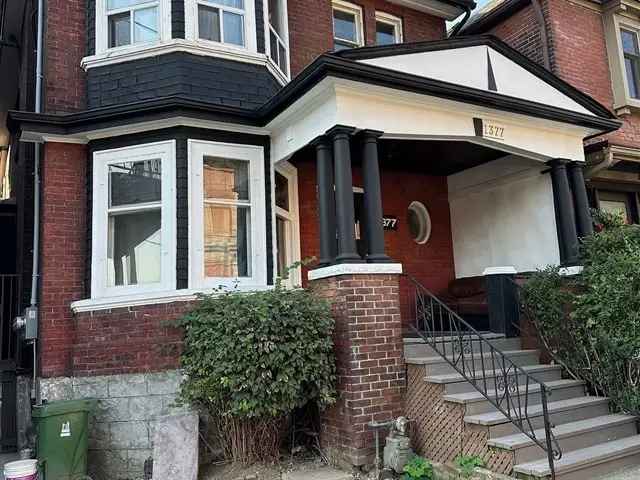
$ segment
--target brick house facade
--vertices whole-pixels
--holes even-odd
[[[401,413],[404,383],[403,336],[411,325],[414,306],[403,273],[445,299],[453,281],[470,278],[482,284],[485,268],[508,265],[523,272],[551,263],[573,262],[583,213],[569,201],[579,188],[568,189],[567,165],[581,171],[584,138],[616,130],[618,123],[605,108],[492,37],[446,39],[445,23],[473,7],[472,1],[278,1],[152,0],[140,31],[136,1],[115,10],[107,0],[75,1],[47,0],[45,13],[43,113],[33,113],[24,108],[9,112],[9,124],[23,144],[42,144],[38,362],[39,401],[95,396],[101,403],[91,431],[90,460],[95,478],[127,478],[141,474],[145,458],[151,456],[153,424],[158,416],[172,413],[180,376],[181,332],[167,324],[187,311],[198,293],[236,285],[244,292],[271,287],[282,268],[302,258],[317,257],[317,262],[292,279],[331,299],[337,324],[335,343],[339,375],[339,403],[325,415],[322,438],[334,461],[358,467],[370,463],[374,445],[366,423],[391,419]],[[491,85],[491,75],[498,85],[515,75],[520,81],[509,91]],[[554,133],[540,126],[545,122],[557,127]]]
[[[553,73],[591,96],[616,113],[623,123],[620,129],[607,135],[592,138],[585,142],[585,149],[590,166],[587,170],[591,207],[623,212],[629,222],[640,223],[639,208],[640,202],[639,158],[640,138],[639,133],[640,117],[636,105],[637,101],[629,85],[635,81],[624,69],[624,54],[621,41],[622,31],[635,37],[638,14],[634,7],[626,10],[624,2],[577,2],[565,0],[547,0],[539,2],[498,2],[477,13],[463,29],[465,34],[490,33],[497,36],[536,62],[550,69]],[[548,54],[548,62],[542,57],[546,47]],[[541,32],[543,28],[547,39],[542,38]],[[542,18],[535,13],[537,8],[542,14]]]

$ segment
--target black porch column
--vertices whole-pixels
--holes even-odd
[[[593,233],[593,225],[592,218],[590,213],[589,204],[583,170],[583,165],[577,162],[572,162],[567,167],[573,198],[577,223],[577,232],[579,237],[583,238]]]
[[[578,259],[578,240],[572,194],[570,189],[566,165],[569,161],[561,159],[556,159],[547,163],[551,168],[551,175],[556,211],[558,233],[560,242],[561,262],[565,264],[573,265],[577,263]]]
[[[336,237],[335,202],[333,168],[332,150],[330,141],[325,135],[315,140],[316,155],[318,199],[319,229],[320,258],[319,261],[320,266],[326,266],[334,263],[336,256]]]
[[[336,259],[336,263],[353,263],[362,261],[357,252],[355,233],[354,197],[353,193],[350,142],[354,129],[349,127],[337,126],[326,132],[333,140],[336,219],[338,238],[338,253]]]
[[[390,258],[385,253],[384,232],[380,174],[378,155],[378,146],[377,139],[381,136],[382,132],[367,130],[362,133],[362,169],[364,188],[364,212],[365,236],[367,243],[367,253],[366,260],[370,263],[381,263],[390,262]]]

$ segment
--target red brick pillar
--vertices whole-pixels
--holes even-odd
[[[87,236],[86,221],[87,150],[84,145],[46,143],[44,149],[41,204],[40,303],[41,375],[45,378],[72,374],[72,352],[75,333],[74,319],[70,306],[71,302],[83,299],[85,295],[86,241]]]
[[[333,462],[345,466],[360,466],[373,464],[375,448],[373,431],[366,425],[370,422],[391,420],[403,414],[403,395],[406,383],[403,350],[402,326],[399,304],[399,274],[373,273],[336,275],[314,280],[318,276],[316,271],[312,272],[310,285],[318,294],[331,302],[336,325],[334,337],[337,363],[338,383],[338,402],[324,414],[321,436],[323,447]],[[343,265],[338,267],[366,269],[372,265],[347,266]],[[393,264],[385,266],[391,271],[400,265]],[[337,267],[328,267],[321,270],[329,270]]]

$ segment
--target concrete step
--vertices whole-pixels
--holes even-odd
[[[421,338],[404,338],[404,347],[405,357],[412,356],[434,356],[439,354]],[[482,333],[482,336],[490,342],[495,347],[500,350],[516,350],[521,349],[521,338],[505,338],[504,334],[486,333]],[[450,353],[454,351],[454,343],[460,344],[458,336],[443,336],[437,337],[438,341],[437,346],[438,350]],[[480,352],[480,342],[475,340],[471,342],[474,353]],[[482,346],[483,351],[487,350],[486,344]]]
[[[461,374],[455,373],[449,374],[426,376],[424,381],[432,383],[445,384],[445,394],[451,394],[477,391],[472,382],[466,380]],[[539,382],[547,382],[561,379],[562,371],[562,367],[558,365],[528,365],[520,368]],[[495,383],[497,378],[502,375],[502,370],[487,370],[483,376],[481,369],[466,374],[479,386],[484,389],[495,389]],[[526,377],[519,372],[518,377],[519,384],[526,382]]]
[[[560,460],[555,462],[556,480],[589,480],[621,469],[627,466],[640,464],[640,435],[632,436],[565,453]],[[539,460],[515,465],[514,472],[519,479],[543,479],[547,480],[551,478],[551,474],[547,459]]]
[[[414,357],[406,357],[406,363],[416,365],[425,365],[425,375],[430,376],[456,373],[456,370],[441,356],[418,356]],[[497,367],[498,357],[489,353],[479,354],[473,354],[465,355],[465,368],[470,370],[474,369],[479,370],[483,368],[486,370],[494,370],[493,363],[495,361]],[[503,352],[512,362],[519,366],[539,364],[539,350],[511,350]],[[448,360],[452,360],[451,355],[447,355]]]
[[[605,397],[585,396],[563,400],[548,402],[548,408],[551,424],[557,425],[609,414],[609,399]],[[463,420],[467,423],[486,426],[489,428],[489,438],[493,438],[520,433],[519,429],[514,425],[499,411],[495,411],[487,413],[466,416]],[[533,428],[543,428],[544,424],[543,412],[541,403],[528,406],[527,412]]]
[[[494,406],[478,391],[449,395],[444,395],[443,400],[464,405],[466,415],[472,415],[490,412],[496,410]],[[549,399],[554,401],[577,397],[581,397],[585,395],[585,382],[574,380],[557,380],[545,384],[549,391]],[[528,392],[528,406],[541,403],[540,384],[529,386],[528,391],[521,386],[518,390],[517,395],[512,395],[512,402],[517,406],[519,397],[519,404],[524,411],[525,405],[525,396]],[[487,395],[491,398],[502,398],[503,393],[497,392],[493,390],[488,390]]]
[[[632,436],[637,434],[636,420],[635,416],[611,414],[564,424],[556,426],[552,430],[558,442],[563,453],[565,453],[599,444]],[[539,447],[533,440],[523,433],[491,439],[486,443],[490,446],[515,452],[515,463],[524,463],[546,458],[546,452]],[[533,431],[534,436],[544,443],[545,439],[545,430],[543,428]]]

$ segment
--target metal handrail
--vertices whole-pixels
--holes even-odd
[[[548,387],[516,364],[503,352],[492,344],[483,334],[478,331],[413,277],[405,274],[413,285],[415,297],[414,306],[415,324],[413,328],[417,334],[515,426],[547,454],[552,479],[555,479],[555,462],[562,457],[562,452],[559,444],[553,433],[548,410]],[[529,394],[540,390],[545,437],[537,436],[529,411]],[[474,345],[478,349],[480,365],[478,369],[475,364]],[[488,388],[489,379],[494,378],[494,389]]]

